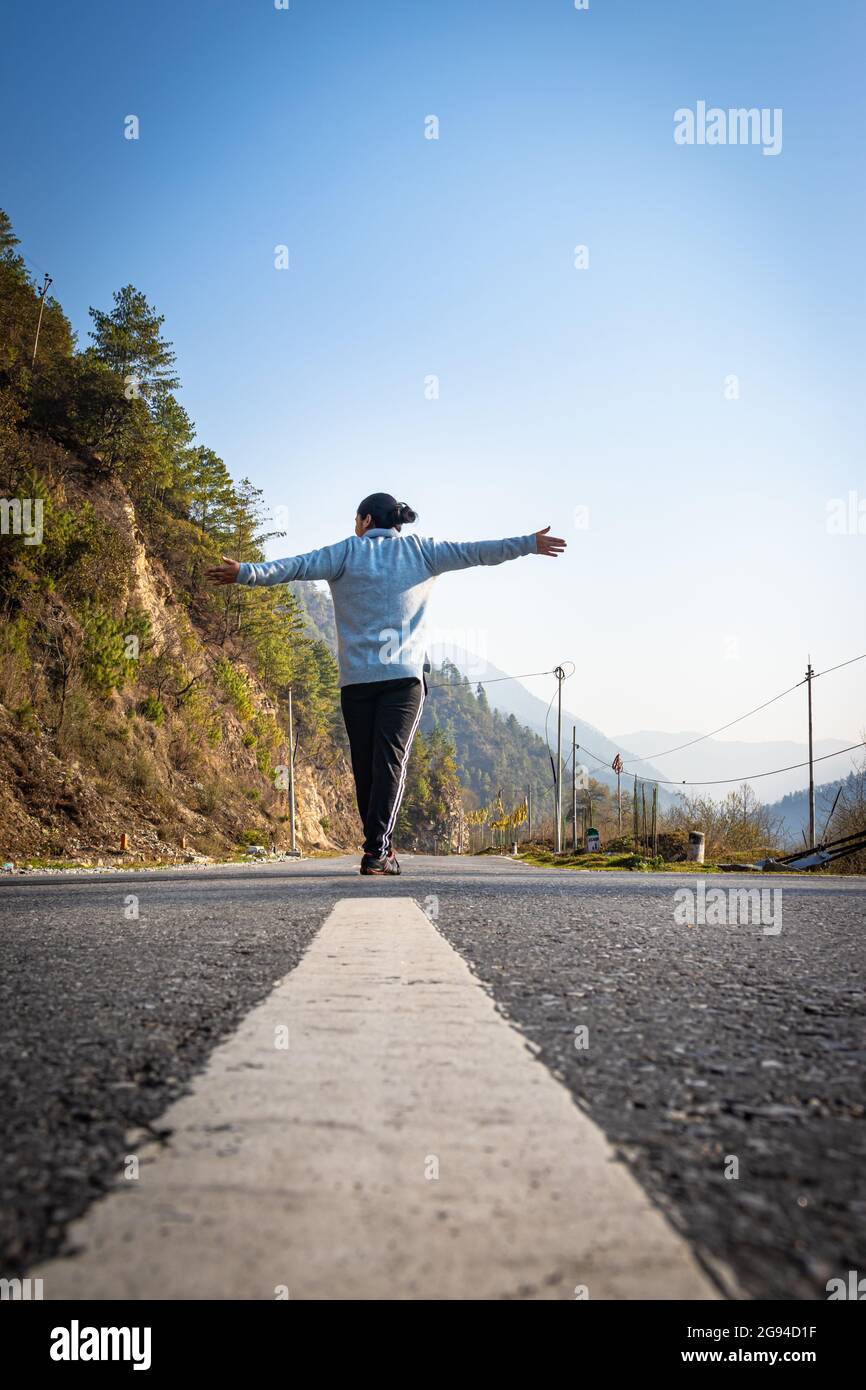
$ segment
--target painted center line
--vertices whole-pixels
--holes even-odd
[[[410,897],[345,898],[335,907],[300,963],[214,1052],[206,1069],[159,1122],[172,1131],[169,1143],[139,1149],[139,1177],[123,1181],[69,1229],[75,1254],[35,1269],[48,1299],[393,1299],[566,1298],[660,1298],[711,1299],[720,1297],[690,1251],[613,1154],[601,1131],[577,1109],[565,1087],[534,1059],[522,1036],[501,1016],[465,964]]]

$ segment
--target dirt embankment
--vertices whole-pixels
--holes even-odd
[[[53,593],[32,600],[42,605],[19,670],[3,671],[5,702],[0,704],[0,859],[135,862],[226,855],[251,842],[286,849],[290,839],[284,769],[287,753],[280,730],[280,713],[235,645],[218,641],[158,558],[149,551],[130,498],[116,479],[84,488],[72,474],[65,487],[69,505],[84,498],[116,535],[124,554],[116,610],[145,613],[150,630],[136,674],[109,694],[95,694],[74,671],[61,693],[64,663],[71,668],[83,635],[74,611]],[[344,749],[326,741],[308,752],[302,735],[296,766],[296,819],[298,842],[302,850],[356,848],[359,838],[352,777]],[[250,707],[239,711],[223,676],[227,665],[243,677]],[[126,833],[129,847],[120,860],[120,836]]]

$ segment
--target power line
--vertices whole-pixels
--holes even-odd
[[[46,274],[45,268],[23,252],[13,253],[14,254],[19,254],[23,260],[24,260],[31,266],[42,274]]]
[[[530,673],[520,673],[513,675],[506,675],[494,678],[470,679],[454,682],[446,682],[438,683],[428,686],[429,690],[441,688],[455,688],[467,685],[482,685],[504,681],[517,680],[537,676],[542,676],[554,673],[553,669]]]
[[[733,782],[749,781],[783,772],[799,769],[810,765],[808,760],[800,763],[755,774],[744,775],[738,778],[720,779],[709,781],[690,782],[683,779],[681,785],[694,786],[707,786],[729,784]],[[841,750],[813,759],[813,763],[830,759],[866,746],[866,741],[862,741]],[[658,783],[662,785],[676,785],[673,781],[669,783]]]
[[[812,678],[813,680],[825,674],[828,674],[834,671],[863,659],[866,658],[866,653],[838,664],[821,672],[813,673]],[[798,683],[801,684],[805,683],[805,680]]]
[[[753,774],[745,774],[732,778],[703,781],[691,781],[687,779],[658,779],[639,777],[640,781],[650,785],[671,786],[711,786],[745,782],[784,772],[809,766],[809,760],[800,763]],[[827,760],[866,746],[865,740],[848,747],[812,760],[816,762]],[[578,745],[598,761],[598,767],[589,771],[595,771],[608,766],[607,761],[602,759],[585,745]]]
[[[654,754],[626,759],[623,763],[632,764],[639,762],[653,762],[661,757],[677,751],[681,751],[724,731],[776,702],[807,682],[805,677],[794,685],[751,710],[722,726],[683,744]],[[820,675],[827,674],[866,658],[866,652],[818,673],[813,673],[811,679],[815,679]]]
[[[625,759],[623,763],[652,762],[661,757],[692,746],[730,728],[754,714],[768,707],[796,689],[805,682],[801,681],[746,713],[734,719],[722,726],[681,745],[650,755]]]
[[[43,265],[37,262],[21,248],[21,244],[19,241],[14,247],[10,248],[11,254],[18,257],[26,262],[43,275],[48,273]]]
[[[744,775],[733,778],[691,781],[687,779],[667,779],[639,778],[650,785],[667,786],[706,786],[725,785],[758,779],[779,773],[806,767],[864,746],[866,742],[861,742],[843,750],[801,763],[760,773]],[[662,756],[687,748],[714,736],[773,704],[804,684],[810,678],[807,677],[753,709],[709,733],[662,752],[624,760],[626,763],[651,762]],[[810,679],[815,679],[817,674],[827,674],[866,658],[865,653],[817,673],[813,673]],[[579,745],[599,764],[593,771],[608,769],[608,760],[601,758],[585,745]],[[547,736],[547,724],[555,693],[548,706],[545,722],[545,740],[550,754],[549,740]]]
[[[780,773],[800,769],[844,754],[866,746],[865,740],[841,750],[793,765],[730,778],[705,780],[638,778],[649,785],[693,787],[727,785],[755,780]],[[760,705],[722,726],[693,740],[660,753],[627,759],[628,763],[651,762],[660,757],[695,745],[731,727],[788,695],[811,679],[830,673],[866,658],[866,652],[817,673],[813,673]],[[548,671],[470,681],[456,682],[452,685],[484,684],[556,673],[556,667]],[[589,771],[607,770],[609,763],[583,743],[581,747],[598,765]],[[555,691],[548,705],[545,718],[545,742],[552,762],[548,733],[549,714],[556,695]],[[446,688],[453,683],[441,683],[428,688]],[[569,661],[566,665],[571,664],[574,672],[574,663]]]

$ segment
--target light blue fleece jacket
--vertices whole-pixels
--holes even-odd
[[[445,572],[483,565],[495,565],[537,552],[535,533],[508,539],[474,542],[442,542],[414,535],[404,536],[394,528],[372,528],[362,537],[353,536],[309,553],[270,562],[241,564],[237,582],[248,585],[271,585],[301,580],[327,580],[332,594],[338,638],[339,686],[414,676],[420,678],[429,665],[426,648],[426,610],[435,578]]]

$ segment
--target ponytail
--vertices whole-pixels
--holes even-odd
[[[357,511],[360,518],[372,517],[374,527],[385,529],[395,528],[399,530],[403,524],[411,524],[417,520],[417,514],[406,502],[398,502],[394,496],[384,493],[376,493],[368,496],[359,504]]]

